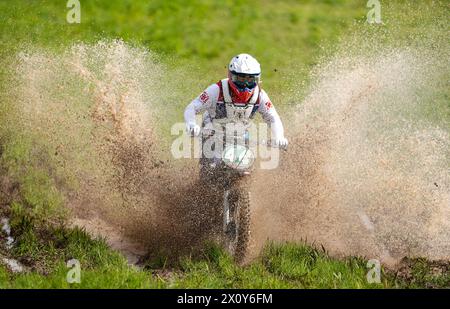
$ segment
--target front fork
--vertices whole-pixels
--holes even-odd
[[[223,209],[224,213],[223,218],[223,231],[225,234],[228,230],[228,227],[231,220],[230,219],[230,206],[229,197],[230,191],[228,190],[224,190]]]

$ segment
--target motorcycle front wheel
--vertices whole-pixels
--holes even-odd
[[[226,190],[224,195],[223,228],[226,249],[234,258],[237,262],[241,262],[246,256],[250,235],[250,193],[248,190],[238,185],[228,190]]]

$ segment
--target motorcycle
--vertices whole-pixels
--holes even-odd
[[[212,187],[215,193],[223,197],[220,212],[222,226],[219,239],[228,253],[238,262],[242,261],[246,255],[250,237],[250,211],[251,195],[249,190],[250,176],[254,168],[256,159],[254,147],[262,144],[268,147],[277,147],[270,141],[253,141],[250,137],[250,125],[248,121],[224,120],[217,120],[203,127],[201,133],[203,146],[207,142],[216,156],[207,158],[203,155],[201,161],[200,178],[206,186]]]

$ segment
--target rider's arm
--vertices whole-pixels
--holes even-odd
[[[212,106],[217,101],[219,94],[220,90],[218,84],[212,84],[188,105],[185,110],[184,114],[184,118],[186,123],[195,123],[195,115],[204,111]]]
[[[267,94],[264,90],[261,90],[260,99],[260,105],[258,110],[261,114],[265,122],[270,125],[272,134],[272,138],[277,139],[284,138],[284,130],[283,125],[279,116],[274,106],[271,102]]]

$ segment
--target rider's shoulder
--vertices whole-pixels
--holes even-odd
[[[218,81],[214,84],[213,85],[217,86],[218,89],[222,89],[222,82],[223,80],[222,79]]]
[[[210,85],[209,85],[204,91],[202,95],[206,96],[214,100],[219,96],[220,90],[219,86],[215,83]]]
[[[266,98],[268,99],[269,97],[267,93],[264,89],[260,87],[260,96],[262,99],[266,99]]]
[[[210,84],[207,88],[206,91],[207,91],[211,94],[217,93],[218,94],[220,90],[220,85],[219,87],[218,83],[212,83],[214,84]]]

